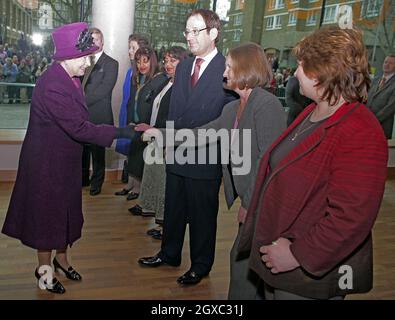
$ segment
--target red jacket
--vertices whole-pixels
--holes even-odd
[[[315,104],[310,105],[273,144],[262,158],[253,196],[247,215],[239,247],[240,252],[250,251],[250,266],[267,283],[276,288],[304,296],[323,299],[355,292],[366,292],[372,288],[372,254],[371,231],[380,207],[386,180],[388,153],[387,142],[380,124],[365,105],[357,103],[350,103],[342,106],[323,124],[289,153],[276,167],[264,187],[264,183],[269,171],[269,160],[271,151],[282,140],[314,109]],[[281,236],[292,240],[291,250],[302,267],[289,272],[273,275],[260,260],[259,248],[263,245],[267,245]],[[338,271],[341,265],[350,265],[353,272],[353,289],[342,290],[339,286],[339,279],[343,274]]]

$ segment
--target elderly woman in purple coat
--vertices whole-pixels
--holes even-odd
[[[90,143],[109,147],[116,138],[131,138],[133,131],[131,127],[119,128],[109,125],[94,125],[88,121],[88,113],[79,78],[90,64],[89,55],[99,49],[93,45],[92,38],[86,23],[75,23],[61,26],[52,33],[55,46],[54,62],[37,82],[33,95],[29,122],[21,152],[17,177],[2,232],[7,235],[18,239],[24,244],[37,250],[38,260],[38,267],[34,272],[41,288],[56,293],[65,293],[65,288],[53,275],[51,265],[52,250],[57,250],[53,262],[55,270],[59,269],[71,280],[81,281],[81,275],[69,265],[67,257],[67,248],[80,238],[83,224],[81,185],[81,163],[83,143]]]

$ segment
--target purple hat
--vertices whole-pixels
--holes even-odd
[[[84,56],[89,55],[97,51],[99,48],[93,44],[93,39],[87,23],[83,22],[78,22],[61,26],[53,31],[52,36],[54,42],[55,48],[55,52],[52,58],[59,61],[70,59],[78,58]]]

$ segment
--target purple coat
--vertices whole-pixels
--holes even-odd
[[[17,176],[2,232],[7,235],[19,239],[26,245],[33,248],[43,250],[60,249],[65,248],[80,238],[83,222],[81,186],[82,176],[81,168],[82,154],[82,142],[91,143],[103,146],[110,146],[115,136],[115,127],[108,125],[94,125],[88,121],[88,112],[81,87],[77,88],[69,76],[60,64],[54,63],[40,78],[33,93],[28,127],[21,151]]]

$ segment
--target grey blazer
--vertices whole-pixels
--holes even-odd
[[[395,75],[393,75],[385,84],[381,90],[378,90],[379,82],[380,84],[381,77],[373,79],[373,83],[368,93],[368,99],[366,104],[375,115],[379,121],[383,129],[387,139],[391,139],[392,135],[394,119],[395,111]]]
[[[225,196],[228,208],[231,207],[235,199],[239,196],[244,208],[248,208],[255,182],[258,169],[259,161],[268,148],[285,129],[287,119],[285,111],[277,97],[262,88],[257,87],[253,89],[249,97],[238,126],[239,134],[234,137],[232,145],[239,139],[239,154],[242,155],[243,145],[243,129],[251,129],[251,169],[247,174],[241,175],[233,175],[231,169],[237,167],[235,164],[226,165],[222,165]],[[226,104],[220,117],[201,127],[206,129],[211,128],[216,130],[223,129],[233,129],[237,111],[239,106],[240,100],[236,100]]]

